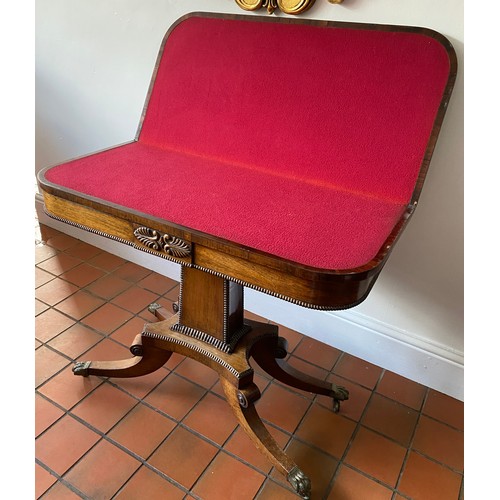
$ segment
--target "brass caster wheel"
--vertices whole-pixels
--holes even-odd
[[[288,481],[298,494],[305,500],[309,500],[311,495],[311,483],[309,478],[296,466],[290,472],[287,477]]]
[[[89,376],[88,370],[90,366],[91,362],[87,361],[88,362],[76,362],[72,369],[73,373],[76,375],[87,377]]]
[[[333,412],[335,413],[339,413],[340,409],[340,401],[336,399],[333,399]]]
[[[340,410],[340,401],[344,401],[349,399],[349,394],[348,390],[343,387],[339,386],[333,386],[332,390],[331,395],[333,399],[333,409],[334,413],[338,413]]]

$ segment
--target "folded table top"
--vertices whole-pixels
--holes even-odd
[[[285,262],[288,269],[295,267],[342,275],[378,268],[386,257],[417,201],[457,71],[453,48],[441,34],[422,28],[341,23],[208,14],[193,14],[179,20],[168,32],[162,44],[137,136],[134,141],[46,169],[38,176],[43,190],[89,207],[112,207],[120,212],[164,222],[192,241],[192,235],[202,235],[221,246],[227,245]]]

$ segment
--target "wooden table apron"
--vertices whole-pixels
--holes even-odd
[[[272,377],[297,389],[332,397],[334,411],[339,411],[340,401],[348,399],[348,392],[343,388],[303,374],[286,363],[287,343],[279,335],[277,326],[244,319],[244,287],[252,288],[304,307],[322,310],[337,310],[356,306],[367,297],[398,239],[415,210],[456,75],[456,57],[450,43],[440,34],[421,28],[416,28],[283,19],[270,20],[261,18],[212,14],[193,14],[180,19],[170,31],[192,17],[253,22],[294,24],[308,26],[388,31],[422,34],[440,42],[446,49],[450,63],[449,75],[433,123],[413,191],[402,214],[395,223],[376,255],[364,265],[346,269],[320,268],[300,263],[239,243],[156,216],[51,181],[46,177],[52,167],[44,169],[38,176],[47,215],[58,220],[177,263],[181,266],[180,296],[173,316],[156,303],[148,307],[155,319],[140,331],[130,347],[131,358],[115,361],[83,361],[75,364],[74,373],[81,376],[134,377],[150,373],[164,365],[174,352],[193,358],[217,372],[228,403],[239,423],[255,444],[277,469],[285,475],[296,492],[304,498],[309,498],[311,493],[310,480],[294,461],[277,445],[258,416],[254,404],[260,398],[260,391],[253,381],[254,372],[248,360],[253,360]],[[147,118],[147,104],[152,99],[150,90],[136,140],[140,140],[141,125]],[[314,244],[314,228],[311,228],[311,244]],[[278,234],[269,234],[269,238],[278,238]]]

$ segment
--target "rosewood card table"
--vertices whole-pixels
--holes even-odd
[[[366,298],[415,209],[456,76],[456,57],[450,42],[442,35],[426,28],[196,13],[184,17],[173,25],[163,40],[135,140],[45,169],[38,176],[48,216],[178,263],[182,269],[179,301],[173,317],[155,303],[149,307],[157,320],[145,325],[131,346],[132,358],[118,361],[92,361],[75,363],[74,373],[81,376],[132,377],[150,373],[167,362],[173,351],[195,359],[216,371],[229,404],[242,428],[302,497],[310,498],[310,480],[277,444],[259,418],[254,405],[261,395],[253,380],[252,359],[277,380],[302,390],[332,397],[335,412],[348,395],[345,389],[303,374],[286,364],[287,346],[276,326],[244,319],[243,287],[252,288],[304,307],[328,311],[354,307]]]

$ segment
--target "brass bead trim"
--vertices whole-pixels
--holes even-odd
[[[129,240],[124,239],[102,231],[94,229],[79,223],[74,222],[70,220],[53,214],[48,211],[44,205],[44,211],[46,215],[53,219],[67,224],[80,229],[85,230],[91,233],[99,235],[127,245],[155,256],[157,256],[191,268],[191,263],[180,259],[166,253],[160,253],[160,252],[143,245],[139,245]]]
[[[174,338],[154,333],[149,332],[145,329],[142,333],[143,336],[152,338],[157,339],[163,341],[172,342],[195,351],[211,359],[223,367],[231,373],[238,379],[240,379],[249,374],[254,372],[251,368],[242,372],[240,372],[228,363],[213,353],[198,346],[194,346],[187,342]]]
[[[197,329],[183,325],[179,323],[176,323],[170,327],[175,332],[181,333],[207,343],[226,353],[231,353],[242,336],[252,329],[247,325],[244,325],[243,327],[236,331],[230,343],[227,343],[218,339],[207,333]]]
[[[345,310],[355,306],[362,302],[364,298],[361,299],[352,305],[348,306],[335,307],[318,305],[309,303],[295,299],[250,283],[224,274],[196,264],[192,264],[191,267],[217,276],[232,281],[236,283],[255,290],[275,297],[302,307],[310,309],[327,311],[338,310]]]
[[[128,240],[103,232],[52,214],[44,208],[44,212],[50,217],[54,219],[101,236],[126,244],[134,248],[165,259],[187,267],[191,267],[237,283],[246,287],[264,293],[305,308],[324,311],[343,310],[349,309],[358,305],[364,300],[364,297],[357,301],[351,305],[338,307],[324,306],[308,303],[264,288],[242,280],[238,279],[208,268],[180,260],[174,257],[151,250],[146,247],[138,245]]]

